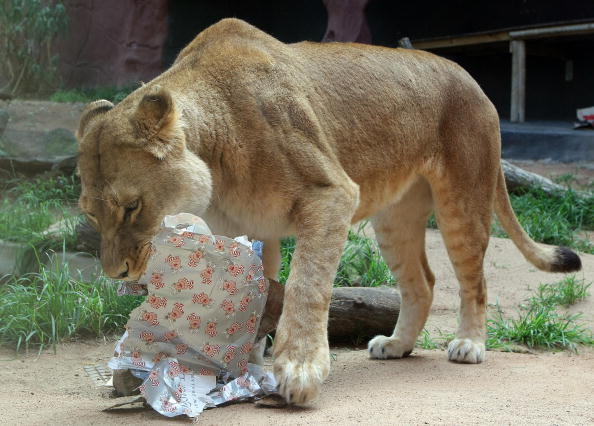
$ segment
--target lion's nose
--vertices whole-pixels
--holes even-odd
[[[115,264],[110,267],[106,265],[103,267],[105,275],[113,279],[124,279],[128,277],[130,269],[129,266],[129,261],[126,261],[118,268]]]
[[[128,277],[129,267],[129,265],[127,261],[125,263],[125,270],[121,272],[118,276],[118,278],[122,279]]]

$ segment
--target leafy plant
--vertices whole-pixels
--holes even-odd
[[[0,92],[7,91],[12,94],[31,93],[36,93],[44,91],[56,85],[57,56],[53,52],[53,44],[57,35],[65,31],[67,27],[67,17],[66,10],[62,1],[54,0],[3,0],[0,4],[0,71],[8,77],[4,87],[0,88]]]

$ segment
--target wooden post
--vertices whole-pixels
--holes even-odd
[[[524,40],[512,40],[510,43],[510,50],[512,54],[512,67],[511,100],[510,122],[525,122],[525,95],[526,73],[526,61],[525,44]]]

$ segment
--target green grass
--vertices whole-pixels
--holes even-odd
[[[334,285],[342,287],[351,286],[373,287],[381,285],[393,285],[395,281],[387,265],[383,260],[376,242],[368,238],[363,235],[363,228],[366,223],[362,223],[357,231],[349,231],[348,238],[342,255],[340,261]],[[287,238],[282,241],[281,248],[282,261],[279,276],[279,282],[285,284],[289,274],[290,268],[289,268],[295,246],[295,238]]]
[[[429,332],[424,328],[417,339],[416,346],[425,349],[429,350],[442,349],[446,348],[449,342],[455,338],[455,335],[451,333],[445,333],[438,331],[438,337],[432,337]]]
[[[574,276],[569,276],[559,282],[552,284],[541,284],[533,296],[526,303],[520,307],[516,318],[505,318],[499,307],[495,316],[487,321],[487,347],[507,349],[510,345],[517,344],[525,345],[531,348],[564,349],[576,350],[577,345],[594,345],[594,338],[591,331],[582,325],[579,321],[581,314],[572,315],[558,312],[558,307],[571,305],[588,297],[588,290],[591,285],[583,280],[579,280]]]
[[[6,189],[7,194],[11,194],[15,197],[22,197],[39,202],[56,200],[73,203],[77,202],[80,192],[80,181],[76,176],[72,175],[68,176],[58,175],[59,176],[39,177],[29,180],[19,180],[13,179],[6,182]]]
[[[62,90],[56,92],[50,96],[50,101],[66,103],[79,102],[85,103],[101,99],[105,99],[117,104],[138,87],[138,85],[128,85],[130,86],[118,87],[103,87],[82,89]]]
[[[574,276],[570,276],[557,283],[540,285],[534,295],[528,299],[526,303],[519,306],[516,318],[506,318],[498,305],[497,312],[487,322],[487,335],[486,348],[508,351],[518,351],[520,346],[543,349],[558,350],[571,350],[576,351],[579,345],[594,346],[594,337],[591,331],[578,321],[582,315],[562,313],[558,311],[558,307],[571,305],[588,297],[588,290],[592,284],[578,279]],[[425,349],[444,349],[450,341],[454,338],[454,334],[446,334],[439,332],[439,336],[433,337],[425,328],[418,337],[416,346]]]
[[[339,264],[338,271],[334,282],[334,286],[343,287],[354,286],[369,287],[373,287],[381,285],[393,285],[395,281],[391,273],[389,268],[382,258],[378,245],[374,240],[368,238],[363,235],[363,229],[366,223],[362,223],[357,231],[349,231],[348,238],[342,255]]]
[[[296,245],[296,240],[293,236],[289,238],[286,238],[281,241],[281,267],[279,273],[279,282],[284,285],[288,278],[290,270],[290,265],[292,258],[293,253]]]
[[[20,277],[14,276],[1,277],[0,294],[0,343],[12,345],[19,350],[33,345],[41,350],[49,345],[54,345],[66,339],[82,336],[98,336],[120,329],[127,321],[131,310],[142,302],[142,298],[129,296],[120,297],[116,295],[116,284],[102,277],[93,282],[70,278],[68,264],[64,262],[46,266],[40,262],[38,254],[51,248],[61,251],[74,244],[76,239],[75,226],[79,218],[72,210],[80,192],[80,185],[76,176],[47,176],[29,180],[8,180],[2,182],[3,199],[0,203],[0,239],[23,243],[30,248],[22,254],[21,261],[26,263],[32,257],[37,273],[30,273]],[[43,234],[47,227],[59,220],[65,220],[66,229],[61,235],[50,237]]]
[[[531,298],[529,302],[530,306],[569,306],[585,299],[589,295],[588,291],[592,284],[587,282],[583,279],[579,279],[574,276],[570,276],[559,282],[551,284],[541,284],[536,292],[536,295]]]
[[[15,242],[22,243],[41,248],[55,247],[56,238],[50,238],[42,233],[50,226],[57,221],[64,220],[66,230],[58,236],[57,241],[66,240],[67,246],[72,246],[76,239],[74,230],[81,217],[70,212],[71,208],[78,197],[80,186],[77,179],[73,176],[57,176],[21,181],[10,180],[4,183],[3,199],[0,203],[0,239]]]
[[[568,187],[572,187],[573,184],[577,183],[577,179],[575,175],[571,173],[566,173],[553,178],[552,179],[553,181],[558,184]]]
[[[548,244],[568,246],[587,253],[594,254],[594,245],[588,241],[580,239],[575,235],[577,231],[594,229],[594,196],[586,197],[580,197],[571,189],[567,191],[559,198],[551,197],[539,190],[535,189],[521,195],[512,195],[511,199],[514,210],[522,226],[531,237],[537,241]],[[497,222],[494,226],[494,235],[502,237],[508,237]]]
[[[504,318],[500,310],[496,316],[488,321],[487,328],[487,348],[509,349],[510,345],[517,344],[525,345],[530,348],[563,349],[576,350],[578,345],[594,345],[594,339],[591,331],[579,323],[580,314],[571,315],[558,313],[554,306],[544,305],[532,305],[527,309],[520,311],[518,317],[512,319]]]
[[[431,350],[440,349],[441,347],[435,339],[431,337],[430,333],[424,328],[417,340],[416,346],[424,349]]]
[[[13,276],[9,282],[0,287],[0,319],[0,342],[16,347],[17,351],[33,346],[41,350],[49,345],[53,346],[65,340],[82,336],[101,336],[110,332],[120,331],[128,319],[130,311],[142,302],[142,298],[130,296],[116,296],[116,284],[107,279],[101,278],[94,282],[89,282],[70,278],[67,263],[41,267],[41,271],[17,278]]]

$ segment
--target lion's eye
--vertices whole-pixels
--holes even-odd
[[[127,206],[125,206],[125,209],[126,213],[130,213],[137,209],[139,205],[138,200],[133,203]]]
[[[126,220],[130,219],[134,212],[135,213],[140,207],[140,202],[139,200],[135,200],[135,201],[125,206],[124,207],[124,219]]]

